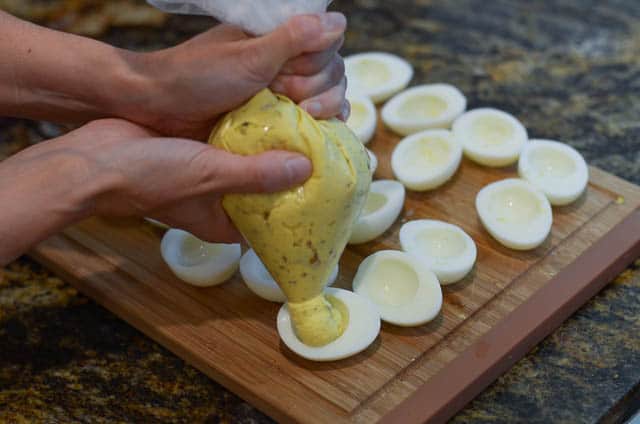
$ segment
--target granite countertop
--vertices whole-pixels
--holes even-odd
[[[640,1],[548,0],[532,2],[524,0],[432,0],[338,0],[333,7],[345,11],[351,22],[344,53],[368,50],[387,50],[409,58],[417,68],[415,82],[448,82],[458,86],[469,98],[469,107],[492,106],[511,111],[524,121],[532,137],[559,139],[576,147],[590,163],[640,185]],[[269,422],[268,418],[42,268],[23,257],[0,272],[0,422]],[[640,259],[456,416],[453,422],[618,422],[640,406]],[[173,44],[208,27],[212,22],[205,18],[166,17],[145,8],[140,0],[97,1],[53,0],[45,3],[34,0],[0,0],[0,7],[50,26],[95,36],[126,48],[151,49]],[[0,118],[0,158],[62,131],[55,125]]]

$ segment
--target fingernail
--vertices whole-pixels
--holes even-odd
[[[322,110],[322,104],[316,101],[311,101],[313,102],[306,103],[302,106],[309,114],[315,117],[321,114]]]
[[[311,173],[312,170],[310,161],[304,157],[297,156],[286,160],[285,166],[290,184],[295,184],[300,183],[307,179]]]
[[[331,12],[320,15],[320,20],[324,30],[328,32],[343,31],[346,26],[346,19],[344,15],[340,13],[336,12]]]
[[[344,121],[346,122],[349,118],[350,114],[350,107],[349,103],[345,101],[342,108],[341,115],[342,116]]]

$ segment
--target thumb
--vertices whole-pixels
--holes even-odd
[[[209,179],[214,191],[221,193],[265,193],[282,191],[302,184],[309,178],[312,172],[312,162],[301,154],[285,151],[270,151],[257,155],[243,156],[216,149],[211,149],[212,156],[208,164],[210,168]]]
[[[328,49],[343,36],[347,23],[345,16],[337,12],[329,12],[320,14],[295,16],[272,32],[251,41],[253,45],[251,51],[252,65],[265,68],[251,70],[258,75],[268,74],[274,78],[283,65],[289,60],[302,54],[322,51]]]

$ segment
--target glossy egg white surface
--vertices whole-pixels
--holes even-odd
[[[240,261],[240,273],[246,285],[253,293],[262,298],[269,301],[282,303],[286,302],[286,297],[284,293],[277,284],[253,249],[249,249],[242,257]],[[339,267],[337,264],[326,285],[330,286],[336,281],[339,271]]]
[[[536,139],[526,143],[519,160],[518,167],[519,175],[544,193],[552,205],[566,205],[573,202],[580,197],[587,187],[589,176],[588,167],[582,155],[569,145],[555,141]]]
[[[366,258],[360,265],[353,281],[353,287],[355,292],[371,300],[378,308],[382,320],[400,326],[417,326],[430,321],[437,316],[442,306],[442,291],[436,275],[421,261],[416,256],[400,251],[384,250],[373,254]]]
[[[277,315],[277,329],[283,343],[292,351],[300,356],[313,361],[331,361],[343,359],[354,355],[366,349],[378,336],[380,329],[380,316],[374,304],[367,299],[355,293],[346,290],[334,288],[326,288],[325,295],[332,296],[342,302],[346,307],[349,313],[349,319],[348,324],[341,336],[332,342],[324,346],[318,347],[309,346],[301,342],[297,337],[293,328],[287,304],[283,304]]]
[[[372,182],[365,206],[361,214],[353,227],[349,243],[354,244],[364,243],[372,240],[381,235],[391,227],[398,217],[404,205],[405,193],[405,189],[403,185],[394,180],[379,180]]]
[[[389,53],[379,52],[370,52],[352,55],[345,58],[345,70],[348,82],[348,89],[347,96],[360,95],[368,97],[376,104],[386,100],[407,87],[413,76],[413,68],[405,59]]]
[[[434,189],[442,185],[452,177],[459,167],[462,156],[462,149],[449,130],[427,130],[404,138],[394,149],[391,159],[392,170],[397,179],[406,187],[411,190],[422,191]]]
[[[352,130],[363,144],[367,144],[372,138],[374,136],[377,124],[377,111],[372,101],[367,97],[360,95],[351,95],[348,99],[351,105],[351,113],[346,123],[348,127]]]
[[[463,279],[472,269],[477,257],[477,248],[472,238],[458,226],[437,220],[416,220],[408,222],[401,227],[399,236],[401,245],[403,250],[414,255],[436,274],[440,283],[444,285],[454,283]]]
[[[492,108],[481,108],[466,112],[454,121],[452,129],[455,137],[462,146],[466,156],[472,160],[482,165],[492,167],[501,167],[510,165],[516,162],[528,138],[526,128],[511,114]]]
[[[385,105],[381,113],[382,119],[386,126],[401,135],[408,135],[428,129],[449,129],[453,121],[465,111],[467,104],[466,97],[454,86],[447,84],[428,84],[411,88],[398,94]]]
[[[378,165],[378,161],[377,157],[371,150],[367,149],[366,149],[369,157],[369,161],[371,174],[373,176],[375,173],[377,169]]]
[[[203,242],[189,233],[178,229],[169,229],[161,240],[161,253],[164,260],[175,275],[183,281],[194,286],[205,287],[221,284],[230,278],[237,270],[241,255],[241,244],[220,244]]]
[[[506,179],[488,185],[479,192],[476,198],[476,208],[481,221],[487,231],[499,242],[507,247],[518,250],[527,250],[536,248],[545,241],[550,232],[552,224],[552,210],[549,202],[542,192],[526,181],[519,179]]]

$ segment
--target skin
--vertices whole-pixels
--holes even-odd
[[[280,150],[251,156],[235,155],[195,141],[205,139],[220,115],[239,106],[267,86],[292,98],[316,118],[348,117],[349,109],[345,97],[344,65],[337,52],[342,43],[346,22],[343,15],[332,13],[295,17],[272,33],[259,38],[250,38],[235,28],[222,24],[176,47],[147,54],[122,50],[96,41],[38,27],[0,12],[0,110],[1,115],[84,125],[73,132],[32,147],[0,163],[0,264],[7,264],[30,247],[67,226],[89,216],[148,216],[191,232],[205,241],[236,242],[240,237],[221,207],[220,198],[226,193],[275,192],[301,184],[312,173],[312,165],[304,156]]]

